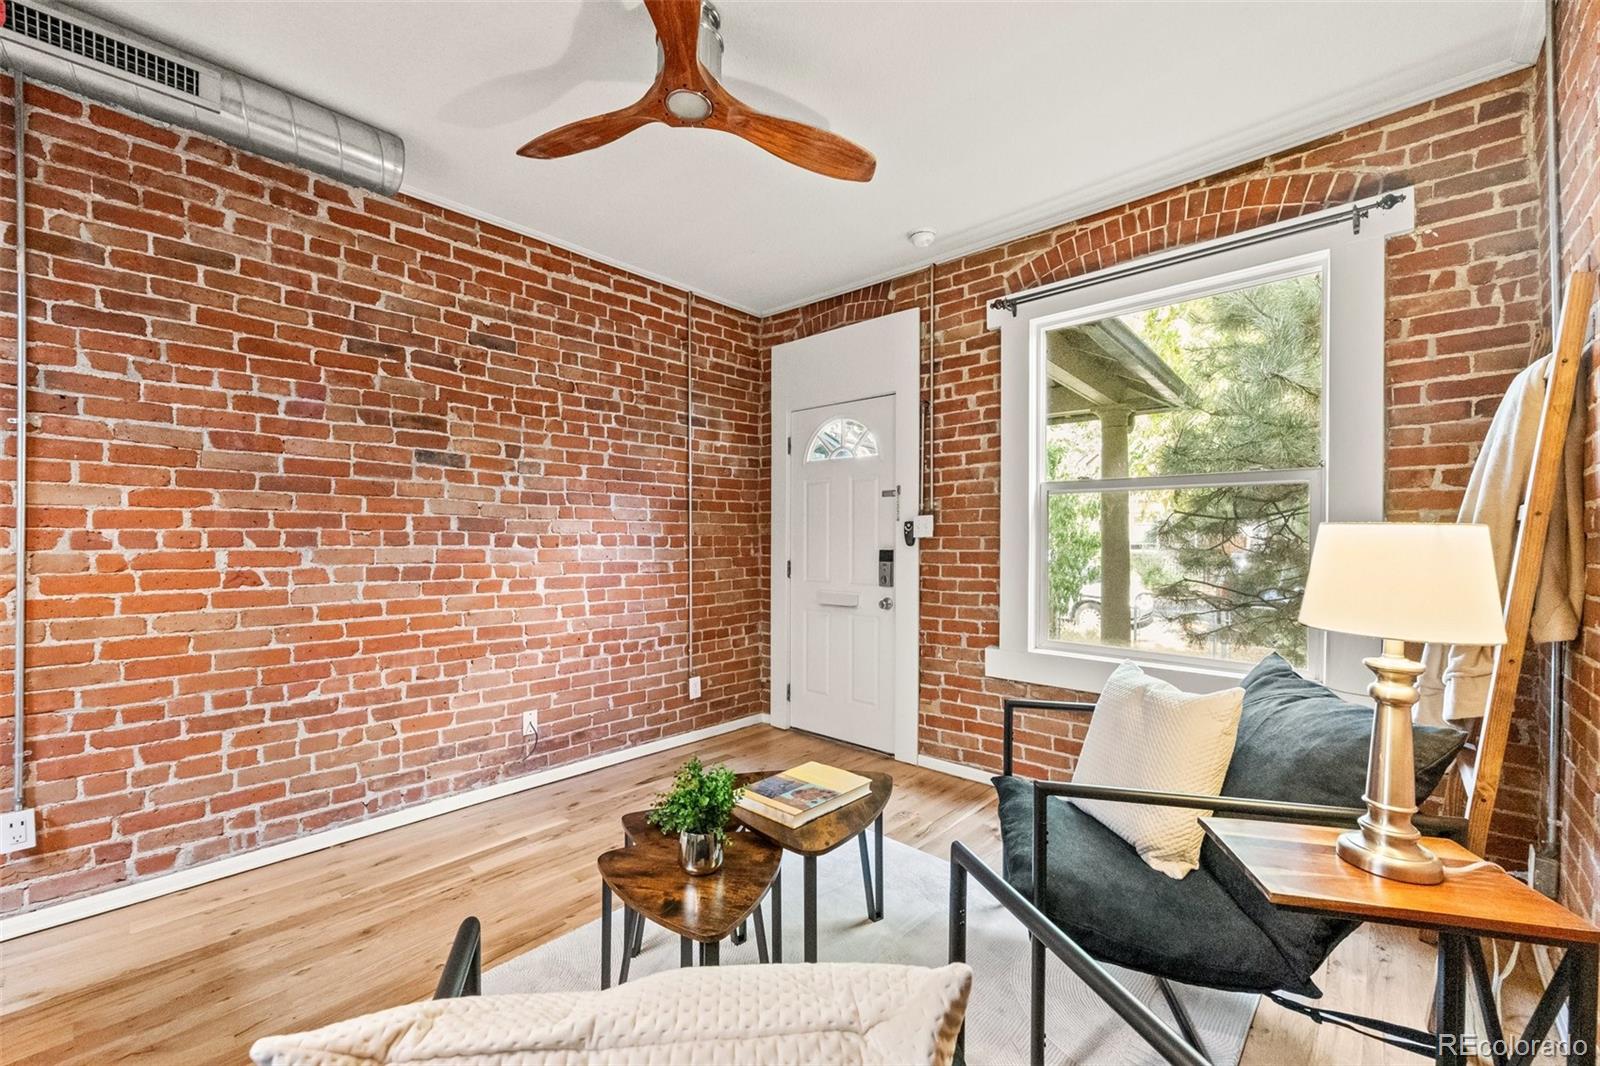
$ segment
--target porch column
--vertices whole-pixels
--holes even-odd
[[[1101,504],[1101,640],[1108,644],[1125,646],[1131,642],[1130,581],[1130,533],[1128,492],[1104,492]],[[1128,477],[1128,441],[1131,413],[1128,407],[1109,406],[1096,409],[1101,428],[1101,476],[1107,479]]]

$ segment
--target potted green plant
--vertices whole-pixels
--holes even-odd
[[[680,845],[680,861],[685,871],[692,875],[708,874],[720,869],[723,863],[723,845],[731,812],[743,790],[737,787],[735,772],[723,766],[705,768],[698,758],[692,758],[679,768],[669,790],[659,795],[655,806],[646,817],[665,833],[678,833]]]

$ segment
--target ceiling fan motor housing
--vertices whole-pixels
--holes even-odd
[[[701,5],[697,46],[697,58],[713,79],[720,81],[724,43],[720,31],[720,16],[714,5],[708,2]],[[702,122],[711,115],[713,108],[711,102],[703,93],[690,89],[675,89],[668,92],[665,103],[668,109],[677,118],[690,123]],[[659,37],[657,43],[657,74],[661,72],[666,61]]]

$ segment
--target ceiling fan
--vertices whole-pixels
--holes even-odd
[[[516,154],[528,158],[557,158],[600,147],[654,121],[678,127],[699,127],[731,133],[795,165],[829,177],[864,182],[872,178],[877,163],[871,153],[838,135],[809,125],[756,111],[738,100],[719,83],[723,48],[719,14],[711,3],[698,0],[644,0],[658,37],[658,72],[654,83],[636,103],[618,110],[582,119],[548,132],[524,145]]]

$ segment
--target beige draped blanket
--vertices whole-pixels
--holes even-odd
[[[1512,566],[1521,500],[1529,480],[1545,398],[1550,355],[1532,363],[1514,379],[1494,417],[1471,474],[1457,521],[1488,525],[1503,600]],[[1583,500],[1582,487],[1584,413],[1575,409],[1566,437],[1562,473],[1554,493],[1552,514],[1535,595],[1528,640],[1537,643],[1570,641],[1578,634],[1584,588]],[[1424,652],[1425,671],[1416,720],[1434,725],[1485,716],[1496,654],[1491,647],[1429,645]],[[1428,589],[1412,589],[1407,594],[1428,595]],[[1580,383],[1577,396],[1587,395]]]

